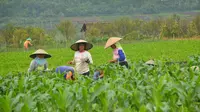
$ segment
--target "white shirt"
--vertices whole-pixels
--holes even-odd
[[[92,64],[93,62],[91,55],[88,51],[81,52],[77,51],[76,50],[74,57],[73,63],[75,63],[75,66],[76,70],[79,74],[83,74],[84,73],[89,72],[89,64]],[[89,63],[88,63],[85,61],[89,60]]]

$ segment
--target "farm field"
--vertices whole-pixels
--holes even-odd
[[[131,61],[131,62],[135,62],[143,60],[146,61],[150,59],[160,60],[164,59],[165,60],[167,59],[175,61],[187,61],[189,56],[194,55],[200,54],[200,40],[178,40],[174,41],[172,40],[169,40],[165,41],[147,41],[135,42],[128,44],[122,44],[123,48],[124,49],[127,56],[127,59]],[[0,64],[1,62],[0,73],[1,75],[5,75],[7,73],[11,71],[18,71],[25,72],[28,68],[31,61],[31,57],[30,59],[29,56],[33,51],[26,52],[22,51],[6,52],[0,53],[0,59],[1,57]],[[63,48],[59,49],[53,49],[45,50],[52,55],[52,58],[48,59],[49,67],[50,68],[54,68],[61,65],[66,65],[68,61],[72,60],[74,53],[70,48]],[[98,65],[105,64],[112,58],[112,53],[111,49],[104,49],[104,46],[95,46],[95,44],[92,50],[90,50],[94,63],[94,65]]]
[[[12,0],[0,0],[0,112],[200,112],[200,0],[114,0]],[[89,53],[83,51],[90,48]],[[110,47],[109,49],[104,49],[104,47]],[[74,52],[78,49],[79,52]]]
[[[111,49],[104,50],[103,46],[96,46],[90,51],[93,58],[94,64],[91,68],[91,72],[90,77],[84,77],[77,75],[75,81],[68,80],[66,81],[61,74],[56,74],[53,72],[42,73],[40,72],[36,72],[29,74],[26,73],[31,59],[29,56],[33,51],[25,52],[21,51],[17,51],[0,53],[0,75],[0,112],[9,112],[13,111],[18,112],[39,112],[44,111],[53,112],[57,111],[62,112],[70,112],[74,111],[79,112],[102,112],[114,111],[117,112],[131,112],[135,111],[146,112],[152,112],[159,111],[167,112],[171,111],[182,112],[200,111],[200,72],[196,69],[194,70],[190,67],[194,65],[200,66],[200,41],[198,40],[169,40],[167,41],[137,42],[122,45],[129,61],[130,69],[127,69],[122,67],[107,63],[112,57],[112,53]],[[62,65],[66,65],[66,62],[72,59],[74,52],[68,48],[64,49],[51,49],[45,50],[52,55],[52,58],[48,59],[50,69]],[[104,78],[97,81],[92,80],[92,74],[98,65],[103,65],[102,67],[105,73]],[[150,59],[155,59],[156,65],[154,66],[149,66],[144,64],[144,62]],[[176,63],[166,64],[166,61],[175,62],[183,62],[187,61],[187,63],[183,64]]]

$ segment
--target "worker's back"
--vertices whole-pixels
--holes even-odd
[[[28,44],[31,42],[27,40],[24,42],[24,46],[28,47]]]

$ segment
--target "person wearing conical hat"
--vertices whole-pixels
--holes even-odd
[[[89,70],[90,72],[89,68],[89,64],[92,64],[93,62],[91,54],[87,51],[90,50],[93,46],[92,44],[87,42],[88,41],[83,40],[79,40],[77,41],[73,44],[72,44],[70,48],[75,51],[74,57],[73,61],[68,62],[68,64],[75,64],[75,68],[78,73],[82,75],[89,76],[90,73]]]
[[[199,66],[192,66],[190,67],[193,71],[198,72],[199,72],[200,68],[199,70]]]
[[[24,47],[25,51],[28,50],[29,45],[33,46],[32,45],[30,41],[31,41],[31,40],[30,36],[29,39],[28,37],[24,43]]]
[[[28,72],[37,71],[35,70],[43,71],[48,70],[48,63],[46,59],[51,57],[51,55],[46,52],[46,51],[42,49],[39,49],[33,53],[28,57],[33,58],[32,62],[31,60],[30,66],[28,70]]]
[[[107,49],[105,48],[111,47],[113,50],[113,59],[108,62],[112,63],[119,63],[119,65],[124,66],[126,66],[128,69],[128,65],[124,51],[121,46],[119,42],[122,38],[116,37],[112,37],[108,39],[106,44],[104,48]]]
[[[155,64],[154,60],[150,59],[152,60],[148,60],[148,61],[144,63],[147,65],[149,65],[154,66]]]

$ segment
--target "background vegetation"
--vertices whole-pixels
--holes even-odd
[[[77,29],[77,25],[76,27],[70,20],[64,20],[57,24],[54,29],[45,29],[37,27],[28,27],[16,26],[12,24],[7,24],[4,28],[0,30],[0,41],[1,51],[5,51],[9,48],[23,48],[23,43],[27,37],[31,37],[33,41],[32,42],[33,44],[32,49],[43,48],[60,48],[67,47],[66,45],[75,41],[82,38],[87,40],[93,43],[98,44],[105,43],[109,36],[116,36],[124,38],[125,42],[129,42],[135,40],[158,40],[167,39],[186,38],[199,37],[200,33],[200,16],[196,16],[189,20],[182,18],[178,15],[175,14],[165,19],[158,19],[147,21],[140,19],[133,19],[125,17],[124,18],[120,18],[114,21],[110,22],[101,22],[87,23],[87,30],[85,39],[81,35],[80,30],[81,27]]]
[[[77,16],[83,16],[100,15],[104,15],[115,14],[119,15],[124,14],[131,14],[138,13],[151,14],[156,13],[171,12],[184,11],[199,10],[200,8],[200,1],[198,0],[122,0],[103,0],[99,1],[93,0],[76,0],[74,1],[68,0],[18,0],[1,0],[0,3],[0,9],[1,11],[0,16],[3,17],[15,17],[19,16],[24,17],[37,17],[41,16],[45,17],[66,16],[66,17]]]

